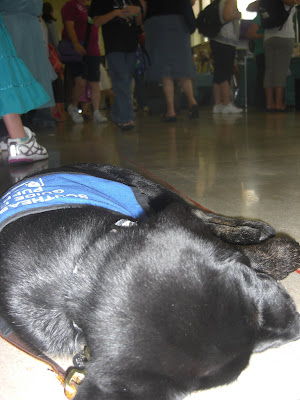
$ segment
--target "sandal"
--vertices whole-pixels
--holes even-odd
[[[132,129],[136,126],[135,125],[133,121],[128,121],[130,122],[120,123],[115,124],[121,129],[124,131],[127,131]]]

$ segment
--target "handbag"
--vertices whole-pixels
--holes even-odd
[[[143,75],[150,65],[150,61],[149,56],[145,48],[139,44],[138,45],[136,52],[136,60],[135,71],[137,75]]]
[[[72,42],[69,40],[61,40],[59,43],[58,48],[60,56],[60,59],[62,63],[75,63],[82,62],[84,56],[78,53],[75,49]],[[88,45],[91,32],[91,27],[93,23],[92,19],[88,18],[88,22],[87,27],[85,39],[84,41],[80,41],[80,43],[86,50],[88,47]]]
[[[75,49],[72,42],[68,40],[61,40],[58,45],[59,55],[61,62],[65,64],[66,63],[77,63],[82,61],[83,59],[83,55],[79,54]],[[83,42],[79,42],[82,44],[83,46]]]

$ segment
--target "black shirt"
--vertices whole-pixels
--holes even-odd
[[[162,15],[179,14],[183,14],[183,5],[185,1],[190,1],[188,0],[146,0],[147,2],[147,10],[146,19],[150,18],[154,16]]]
[[[135,52],[138,44],[138,35],[140,31],[136,24],[134,18],[129,21],[118,17],[116,17],[102,26],[102,31],[106,54],[113,52]],[[90,9],[90,15],[93,17],[107,14],[115,9],[120,9],[124,7],[126,3],[133,5],[140,5],[139,0],[93,0]]]

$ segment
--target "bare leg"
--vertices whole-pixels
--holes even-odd
[[[219,84],[220,87],[221,97],[223,104],[224,105],[228,105],[231,101],[231,91],[230,86],[228,81],[225,81]]]
[[[285,88],[283,87],[276,87],[275,90],[275,108],[278,110],[284,110],[285,108],[284,100],[284,96]]]
[[[214,104],[216,105],[220,105],[222,102],[221,98],[221,94],[220,85],[215,83],[213,85]]]
[[[275,108],[274,95],[274,91],[272,87],[267,87],[265,88],[266,102],[266,108],[267,110],[271,110]]]
[[[105,95],[103,96],[108,97],[109,105],[111,107],[113,103],[114,97],[113,90],[111,89],[107,89],[102,91],[101,92]]]
[[[67,116],[67,114],[64,109],[64,103],[56,103],[56,108],[57,106],[58,111],[63,118],[66,118]]]
[[[89,119],[89,110],[90,102],[81,102],[82,115],[88,117]]]
[[[72,98],[72,104],[74,107],[78,107],[79,100],[83,92],[86,87],[87,81],[83,79],[80,77],[76,77],[74,81],[73,93]]]
[[[166,117],[168,117],[175,116],[174,97],[174,82],[172,78],[168,77],[163,77],[162,80],[163,89],[165,97],[167,109]]]
[[[180,78],[179,81],[182,88],[188,100],[189,105],[190,109],[192,106],[197,104],[197,103],[194,97],[192,80],[189,78]]]
[[[90,87],[91,91],[91,100],[94,112],[95,110],[99,110],[100,104],[101,95],[99,86],[99,82],[89,82]]]
[[[22,139],[26,138],[26,134],[23,125],[20,115],[15,113],[10,113],[12,114],[7,114],[2,117],[10,137],[10,138],[14,139],[18,138]]]

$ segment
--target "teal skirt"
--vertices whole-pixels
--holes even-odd
[[[14,113],[23,114],[40,106],[48,102],[50,99],[48,95],[41,85],[36,81],[22,60],[17,57],[13,44],[0,15],[0,69],[1,73],[0,86],[0,117],[7,114]]]

